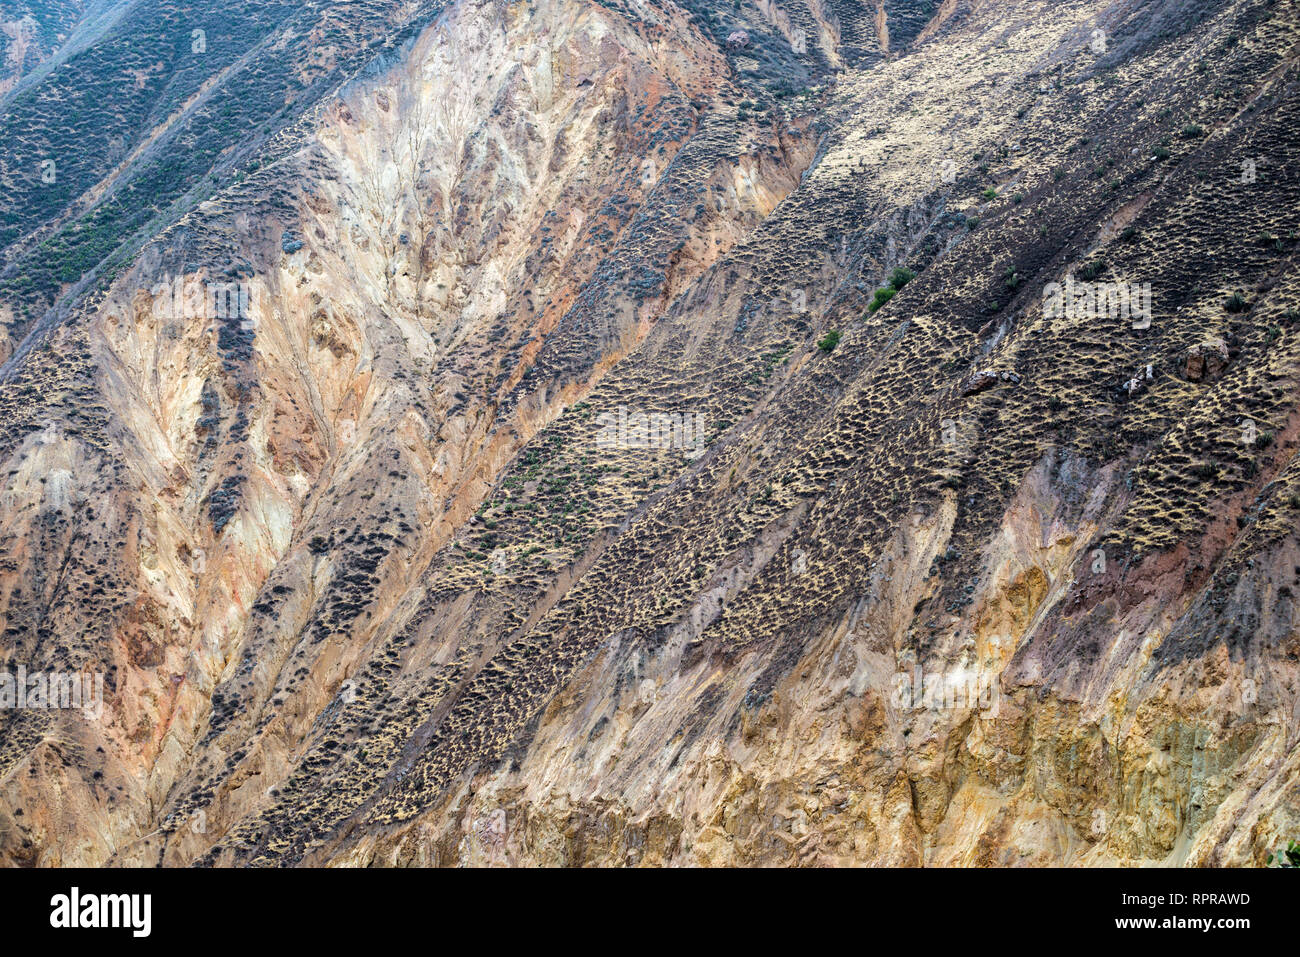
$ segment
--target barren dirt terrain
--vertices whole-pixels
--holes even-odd
[[[1260,865],[1300,827],[1300,2],[1287,0],[234,0],[198,14],[169,0],[36,0],[2,6],[0,52],[0,669],[103,676],[102,709],[0,707],[0,865]]]

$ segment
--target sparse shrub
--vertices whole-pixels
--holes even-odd
[[[1080,277],[1085,281],[1091,282],[1103,273],[1106,268],[1106,264],[1104,260],[1094,260],[1084,265],[1079,271]]]
[[[984,190],[982,194],[983,198],[987,200],[991,200],[996,199],[998,194],[994,188],[990,187]]]
[[[1228,312],[1235,313],[1241,313],[1246,311],[1250,308],[1250,304],[1240,292],[1235,292],[1224,302],[1224,307]]]
[[[1300,843],[1292,839],[1285,850],[1280,850],[1266,858],[1266,864],[1271,867],[1292,869],[1300,868]]]
[[[1184,126],[1180,132],[1184,138],[1193,139],[1201,137],[1203,133],[1202,127],[1194,123],[1189,123]]]
[[[897,290],[891,287],[876,290],[873,300],[868,307],[869,314],[877,311],[882,307],[896,295]]]
[[[904,267],[897,267],[892,272],[889,279],[889,284],[894,289],[898,291],[902,290],[906,284],[916,277],[916,273]]]

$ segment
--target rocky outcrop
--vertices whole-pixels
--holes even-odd
[[[1189,348],[1182,358],[1182,376],[1189,381],[1194,382],[1214,381],[1221,377],[1230,360],[1228,345],[1221,338],[1210,342],[1200,343]]]

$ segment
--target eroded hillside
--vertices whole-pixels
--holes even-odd
[[[123,140],[116,159],[86,149],[55,184],[38,175],[56,129],[41,111],[170,19],[131,4],[59,70],[29,79],[3,107],[22,175],[6,195],[0,301],[8,337],[0,383],[0,615],[7,669],[105,674],[103,715],[37,708],[0,710],[0,855],[19,864],[1257,864],[1297,827],[1299,408],[1299,12],[1289,0],[625,2],[270,5],[198,53],[182,10],[156,77],[85,95],[106,112],[66,120]],[[979,689],[938,703],[909,688]]]

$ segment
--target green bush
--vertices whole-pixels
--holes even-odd
[[[1292,839],[1285,850],[1280,850],[1274,854],[1270,854],[1266,860],[1266,864],[1273,867],[1293,869],[1300,868],[1300,843]]]
[[[885,288],[877,289],[875,293],[874,298],[867,310],[871,313],[876,312],[896,295],[897,290],[892,288]]]
[[[897,267],[892,272],[889,279],[889,285],[895,289],[901,291],[906,284],[916,277],[916,273],[904,267]]]
[[[842,333],[837,330],[831,330],[817,344],[819,349],[826,353],[832,352],[839,343]]]

